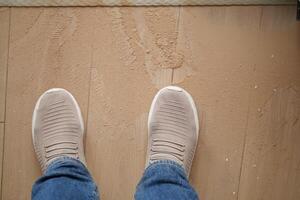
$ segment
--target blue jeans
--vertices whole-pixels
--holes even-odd
[[[97,187],[87,169],[80,161],[69,158],[66,157],[55,161],[49,166],[44,175],[35,182],[32,189],[32,199],[35,200],[99,200],[99,195]],[[162,161],[159,161],[149,166],[146,170],[140,182],[137,187],[135,198],[137,200],[194,200],[198,199],[197,193],[195,191],[189,184],[188,180],[182,167],[173,161],[166,160]]]

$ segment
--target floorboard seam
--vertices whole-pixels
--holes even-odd
[[[9,11],[9,17],[8,34],[8,46],[7,55],[6,72],[6,81],[5,92],[5,96],[4,119],[4,128],[2,146],[2,164],[1,179],[1,183],[0,196],[2,200],[3,198],[3,175],[4,169],[5,145],[6,126],[6,118],[7,112],[6,114],[7,108],[7,102],[8,80],[9,60],[10,46],[11,28],[11,10],[12,8],[10,6]]]
[[[239,194],[240,189],[240,185],[242,173],[243,165],[244,161],[244,157],[246,145],[247,138],[248,132],[249,112],[250,114],[250,101],[252,97],[252,92],[250,88],[248,100],[247,117],[245,127],[245,131],[243,141],[243,147],[241,160],[240,165],[240,169],[239,173],[238,184],[237,191],[236,200],[239,200],[240,192]]]
[[[92,42],[91,47],[91,56],[89,69],[89,73],[88,90],[88,97],[87,97],[88,99],[86,119],[85,128],[85,134],[86,132],[85,136],[87,136],[88,127],[89,117],[89,107],[90,103],[91,87],[91,82],[93,70],[92,71],[93,67],[93,60],[94,46]],[[94,38],[94,32],[95,28],[93,28],[93,33],[92,38]],[[85,147],[84,149],[86,149]],[[85,139],[86,141],[86,138]]]

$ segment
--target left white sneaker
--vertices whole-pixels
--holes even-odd
[[[86,164],[83,145],[84,125],[80,109],[74,97],[66,90],[59,88],[53,88],[41,95],[37,102],[33,113],[32,126],[32,135],[35,152],[43,172],[46,170],[50,163],[59,158],[65,157],[69,157],[80,160],[84,164]]]

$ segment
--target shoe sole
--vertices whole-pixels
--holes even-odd
[[[84,125],[82,116],[80,108],[76,100],[72,94],[66,90],[62,88],[52,88],[43,93],[39,98],[35,106],[32,119],[32,137],[34,146],[35,146],[34,131],[35,124],[36,120],[36,114],[37,110],[39,107],[41,101],[44,96],[49,93],[54,92],[62,91],[66,93],[70,96],[74,103],[78,114],[79,114],[80,124],[82,131],[84,135]]]

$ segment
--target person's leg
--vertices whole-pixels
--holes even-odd
[[[70,93],[63,89],[52,89],[45,92],[39,99],[34,110],[32,124],[32,134],[34,147],[37,157],[42,169],[43,176],[37,180],[32,189],[32,199],[35,200],[72,200],[84,200],[89,199],[94,200],[99,199],[97,188],[93,180],[86,167],[83,145],[83,141],[84,127],[80,109],[75,99]]]
[[[197,144],[199,128],[198,116],[196,108],[192,98],[186,91],[178,87],[170,86],[160,90],[155,97],[151,106],[148,119],[148,148],[146,162],[146,169],[142,178],[137,187],[135,198],[137,200],[194,200],[198,199],[198,195],[189,183],[188,178]]]
[[[197,200],[198,198],[196,191],[192,188],[188,181],[188,179],[182,167],[173,161],[169,160],[162,160],[152,164],[146,169],[144,174],[138,186],[137,185],[137,190],[135,196],[135,200]]]
[[[86,167],[79,161],[71,158],[65,157],[66,158],[61,158],[54,161],[49,166],[42,177],[37,180],[32,189],[32,200],[69,200],[94,200],[99,199],[97,188]]]

